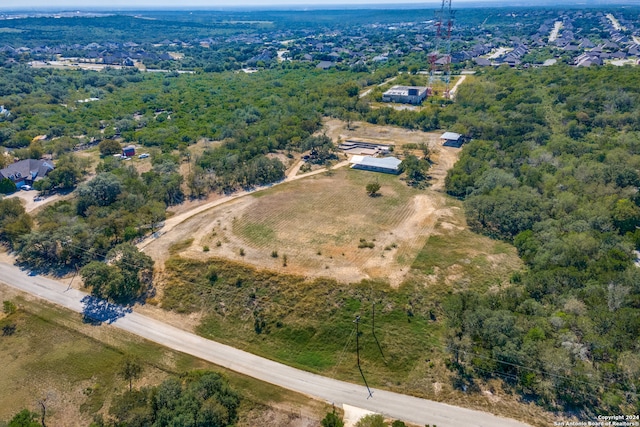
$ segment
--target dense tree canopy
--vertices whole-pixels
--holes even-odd
[[[134,427],[206,426],[213,427],[224,427],[233,425],[237,419],[237,413],[240,402],[240,397],[235,391],[231,389],[226,379],[217,373],[205,371],[196,371],[188,374],[183,378],[169,378],[158,386],[127,392],[115,399],[110,408],[110,413],[113,418],[113,423],[108,425]]]
[[[579,408],[596,411],[638,410],[638,362],[633,355],[640,351],[640,269],[634,265],[634,249],[640,249],[640,210],[638,192],[640,165],[640,87],[633,68],[609,68],[581,69],[559,67],[521,72],[502,68],[487,73],[475,83],[462,86],[457,96],[458,104],[449,111],[460,131],[475,139],[463,151],[460,160],[447,176],[447,192],[464,199],[468,223],[476,230],[514,243],[528,268],[512,277],[513,286],[491,295],[459,294],[452,297],[447,308],[450,328],[449,346],[461,379],[470,371],[483,377],[502,377],[523,393],[532,396],[552,408]]]

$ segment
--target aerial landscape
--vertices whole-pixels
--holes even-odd
[[[596,1],[528,5],[485,1],[383,2],[235,3],[138,1],[48,3],[35,0],[0,5],[0,427],[69,426],[281,426],[285,427],[640,426],[640,3]]]

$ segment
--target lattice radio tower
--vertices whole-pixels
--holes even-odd
[[[451,7],[451,0],[442,0],[441,8],[436,13],[435,27],[436,31],[434,43],[434,49],[428,56],[430,68],[428,91],[428,95],[433,95],[433,87],[440,74],[441,79],[445,84],[444,97],[448,99],[449,95],[451,75],[451,36],[453,27],[454,13]]]

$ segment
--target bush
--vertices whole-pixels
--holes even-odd
[[[11,301],[6,300],[4,301],[3,302],[3,311],[8,315],[15,313],[17,309],[16,305]]]
[[[323,420],[322,418],[321,425],[323,427],[343,427],[344,423],[340,417],[334,412],[327,413]]]
[[[122,148],[120,143],[114,140],[110,139],[105,139],[99,143],[98,147],[101,155],[106,156],[121,153]]]
[[[368,242],[366,239],[362,238],[361,238],[358,245],[358,248],[362,249],[363,248],[368,248],[373,249],[375,246],[376,245],[372,242]]]
[[[18,189],[17,188],[14,182],[8,178],[3,178],[5,179],[0,180],[0,193],[5,194],[9,194],[14,192]]]
[[[372,414],[366,416],[362,418],[357,422],[356,427],[388,427],[388,424],[384,421],[384,417],[379,414]]]

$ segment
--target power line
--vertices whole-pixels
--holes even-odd
[[[449,346],[439,345],[434,345],[446,351],[457,352],[496,362],[500,364],[529,371],[544,376],[565,380],[571,383],[585,385],[597,388],[601,388],[607,391],[613,391],[612,389],[600,383],[596,383],[577,379],[512,362],[507,361],[465,350],[455,349]],[[356,316],[356,338],[357,344],[356,346],[358,367],[368,389],[369,389],[360,365],[359,348],[359,331],[358,327],[360,320],[360,316]],[[373,303],[372,310],[372,329],[374,338],[384,361],[386,363],[381,347],[375,333],[375,303]],[[234,294],[234,302],[241,296],[232,289],[222,292],[216,292],[216,297],[220,298]],[[84,252],[89,253],[87,249],[65,241],[65,245],[71,246]],[[290,306],[276,302],[272,300],[268,302],[273,305],[285,308],[290,308]],[[197,281],[178,278],[183,282],[195,285],[198,285]],[[133,267],[139,267],[136,265],[119,259],[119,263]],[[72,278],[69,287],[78,273],[77,269],[76,272]],[[504,372],[502,375],[511,375]],[[498,372],[490,371],[496,374]],[[481,370],[481,368],[473,367]]]
[[[371,398],[373,395],[373,393],[369,387],[363,372],[361,368],[360,360],[359,347],[359,326],[360,316],[356,315],[354,322],[356,326],[356,345],[357,361],[357,365],[362,377],[366,387],[368,391],[368,395],[367,399]]]
[[[373,302],[372,305],[372,334],[379,350],[382,357],[382,359],[386,366],[387,363],[382,349],[377,337],[375,333],[375,302]]]

